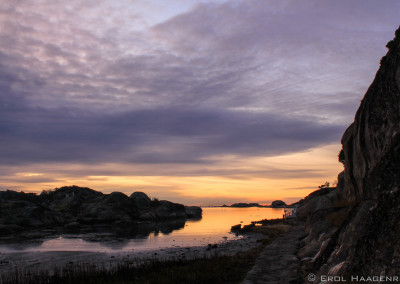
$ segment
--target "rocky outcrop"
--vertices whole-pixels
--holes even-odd
[[[189,218],[196,219],[201,218],[202,214],[202,209],[200,207],[196,206],[185,206],[185,212],[187,217]]]
[[[272,202],[271,207],[274,208],[282,208],[287,206],[286,203],[280,200],[276,200]]]
[[[316,275],[314,283],[321,283],[321,276],[341,276],[349,281],[351,276],[398,276],[400,272],[400,246],[396,243],[400,236],[400,217],[399,213],[400,195],[400,42],[400,27],[393,41],[388,43],[389,52],[381,59],[381,65],[373,82],[366,93],[356,114],[354,121],[345,132],[342,139],[343,148],[339,155],[339,159],[344,165],[344,172],[339,175],[339,181],[336,189],[310,198],[298,209],[297,215],[305,221],[308,235],[299,256],[303,259],[303,271],[305,276],[311,273]]]
[[[160,201],[156,199],[152,200],[143,192],[134,192],[130,197],[135,203],[140,210],[139,211],[140,219],[145,220],[162,219],[181,218],[198,219],[202,217],[202,209],[197,206],[186,206],[179,204],[163,200]]]
[[[38,195],[30,193],[17,192],[8,190],[0,192],[0,227],[2,227],[1,233],[4,234],[20,231],[24,228],[37,227],[63,226],[67,229],[77,229],[82,225],[130,223],[142,220],[153,221],[176,219],[201,218],[202,212],[201,208],[196,206],[186,207],[183,205],[166,201],[151,200],[144,192],[135,192],[129,197],[120,192],[114,192],[110,194],[104,194],[88,188],[73,186],[59,188],[53,191],[46,191]]]

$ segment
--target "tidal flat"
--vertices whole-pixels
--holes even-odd
[[[48,277],[52,279],[61,275],[82,274],[86,275],[95,272],[122,274],[116,271],[123,269],[132,269],[138,273],[138,269],[153,266],[157,263],[174,263],[179,266],[183,263],[189,267],[195,263],[212,259],[216,261],[229,262],[231,257],[242,253],[247,254],[251,251],[255,250],[251,255],[258,254],[260,246],[276,236],[267,236],[259,232],[250,232],[244,235],[237,235],[229,232],[231,226],[239,223],[246,224],[253,220],[269,217],[275,217],[281,215],[281,210],[266,208],[204,208],[204,216],[202,220],[189,221],[181,229],[156,234],[152,233],[150,237],[138,239],[118,238],[110,232],[84,234],[78,235],[64,235],[59,237],[49,236],[45,238],[31,239],[12,244],[3,242],[0,257],[0,272],[3,283],[16,283],[17,278],[31,277],[28,282],[24,280],[20,283],[32,283],[41,277]]]

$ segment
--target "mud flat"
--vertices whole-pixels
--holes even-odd
[[[155,250],[138,251],[132,250],[112,253],[108,252],[72,251],[23,252],[0,253],[0,279],[7,278],[17,272],[23,275],[29,273],[38,273],[42,272],[51,275],[56,271],[61,271],[66,268],[70,267],[83,265],[101,268],[112,268],[127,263],[134,266],[153,261],[184,260],[189,260],[199,258],[228,255],[233,255],[262,245],[260,240],[267,239],[265,235],[257,233],[249,233],[235,240],[224,241],[203,246],[180,247],[178,246]]]

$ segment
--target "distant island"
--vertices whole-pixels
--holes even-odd
[[[231,205],[222,205],[222,207],[232,207],[241,208],[254,207],[273,208],[292,208],[297,206],[297,203],[287,205],[284,201],[278,200],[271,202],[271,205],[261,205],[258,203],[235,203]]]

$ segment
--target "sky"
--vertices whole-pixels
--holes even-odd
[[[385,46],[394,36],[394,32],[400,24],[400,2],[395,0],[372,1],[368,0],[273,0],[173,0],[169,1],[119,0],[60,1],[56,0],[3,0],[0,4],[0,189],[37,192],[67,185],[85,186],[107,193],[120,190],[128,195],[135,191],[142,191],[153,197],[194,205],[214,205],[238,202],[256,202],[268,204],[277,199],[291,203],[305,196],[327,181],[334,183],[343,166],[337,161],[341,136],[350,123],[387,50]]]

